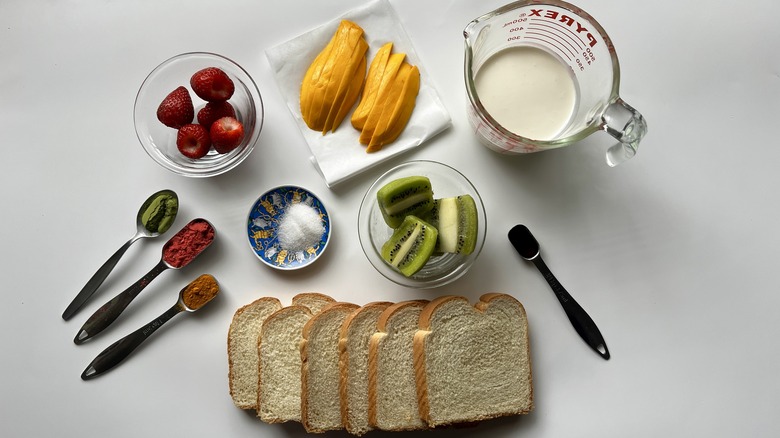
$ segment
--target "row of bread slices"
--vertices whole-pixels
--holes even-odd
[[[475,306],[464,297],[444,296],[431,301],[375,302],[361,306],[340,302],[322,294],[306,293],[293,297],[291,306],[283,307],[277,298],[260,298],[236,311],[229,330],[228,345],[230,393],[236,406],[243,409],[255,409],[261,420],[269,423],[300,421],[308,432],[316,433],[344,428],[352,434],[361,435],[371,430],[409,430],[426,429],[442,425],[474,422],[501,416],[527,413],[534,407],[526,313],[520,302],[507,294],[485,294]]]

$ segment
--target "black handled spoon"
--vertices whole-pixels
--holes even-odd
[[[167,311],[144,326],[112,344],[100,353],[87,367],[81,375],[82,380],[88,380],[96,377],[112,369],[124,360],[139,346],[160,327],[172,318],[181,312],[194,312],[212,300],[219,293],[219,286],[215,278],[208,274],[203,274],[180,291],[177,302]]]
[[[610,354],[604,339],[595,323],[585,311],[566,290],[556,278],[544,262],[540,254],[540,245],[528,228],[523,225],[516,225],[508,233],[509,240],[523,259],[533,262],[553,290],[571,323],[581,338],[605,360],[610,359]]]

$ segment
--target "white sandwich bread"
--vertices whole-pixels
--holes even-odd
[[[414,337],[414,352],[420,415],[429,426],[434,427],[442,425],[480,421],[506,415],[526,414],[533,409],[533,393],[527,318],[522,304],[513,297],[503,294],[484,294],[473,307],[465,297],[446,296],[435,299],[424,308],[419,319],[419,330]]]
[[[324,294],[313,292],[309,292],[305,293],[299,293],[292,298],[292,305],[304,306],[308,308],[311,312],[313,314],[319,313],[324,307],[336,302],[332,297]]]
[[[368,373],[369,340],[376,330],[378,320],[383,311],[393,303],[387,302],[374,302],[365,305],[350,315],[341,326],[339,343],[340,395],[342,422],[349,433],[360,436],[373,429],[369,424],[368,417],[368,388],[369,384]]]
[[[301,387],[301,422],[306,430],[311,433],[320,433],[330,430],[343,429],[339,388],[340,371],[339,366],[339,342],[340,328],[349,315],[360,307],[356,305],[338,302],[330,305],[314,316],[304,325],[300,352],[302,360]]]
[[[374,428],[391,431],[415,430],[428,428],[419,413],[413,352],[413,338],[418,329],[418,323],[421,312],[428,301],[407,301],[395,304],[387,308],[378,319],[376,332],[370,337],[368,358],[369,370],[369,422]]]
[[[303,293],[293,297],[291,306],[280,309],[269,316],[263,324],[256,346],[259,359],[256,371],[258,375],[257,386],[257,414],[264,422],[277,423],[289,421],[301,421],[301,370],[302,364],[300,350],[302,339],[303,327],[313,315],[318,313],[325,307],[335,302],[334,298],[318,293]]]
[[[242,409],[253,409],[257,407],[258,363],[257,341],[262,325],[266,318],[283,307],[277,298],[264,297],[242,307],[235,312],[229,328],[227,343],[229,370],[229,382],[230,394],[235,405]]]
[[[283,308],[277,298],[262,298],[236,310],[228,334],[229,385],[234,404],[241,409],[256,409],[258,417],[268,423],[299,421],[310,434],[343,429],[354,435],[362,435],[374,429],[392,431],[428,429],[452,424],[473,423],[501,416],[529,413],[534,405],[527,316],[522,304],[509,294],[484,294],[474,306],[463,296],[443,296],[432,301],[374,302],[361,307],[317,293],[305,293],[294,296],[291,305]]]

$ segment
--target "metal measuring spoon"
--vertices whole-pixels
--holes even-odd
[[[215,229],[207,220],[198,218],[193,220],[184,227],[165,244],[162,251],[162,259],[150,271],[135,283],[106,303],[91,315],[79,331],[73,343],[81,344],[104,330],[119,316],[130,303],[150,282],[166,269],[180,269],[187,265],[212,243],[215,236]],[[187,238],[187,231],[192,228],[204,224],[207,235],[198,239]],[[175,256],[180,254],[166,254],[174,246],[188,245],[182,248],[192,250],[190,256],[183,259]]]
[[[604,359],[609,359],[610,355],[605,342],[596,324],[585,311],[574,299],[554,276],[542,259],[540,253],[540,245],[526,226],[522,225],[517,225],[508,232],[509,240],[523,259],[533,262],[555,293],[572,325],[583,340]]]
[[[178,211],[178,197],[176,193],[171,190],[165,189],[157,192],[153,194],[143,203],[138,212],[136,220],[137,228],[136,234],[115,252],[97,271],[90,279],[65,310],[62,315],[63,320],[69,320],[86,302],[94,293],[104,281],[127,250],[134,242],[142,238],[156,237],[165,233],[173,222]],[[163,227],[153,226],[151,230],[147,227],[147,221],[144,220],[144,216],[149,209],[153,201],[161,196],[167,196],[172,199],[175,206],[172,216],[168,224]]]
[[[101,352],[87,367],[81,375],[82,380],[89,380],[108,371],[118,365],[160,327],[182,311],[194,312],[212,300],[219,293],[219,287],[215,278],[208,274],[203,274],[180,291],[177,302],[167,311],[144,326],[114,343]]]

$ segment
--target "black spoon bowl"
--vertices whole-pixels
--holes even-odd
[[[543,260],[540,254],[540,245],[528,228],[523,225],[516,225],[508,233],[509,240],[522,258],[533,263],[541,273],[552,289],[559,301],[572,325],[583,340],[606,361],[611,357],[604,339],[595,323],[586,312],[574,299],[555,277]]]

